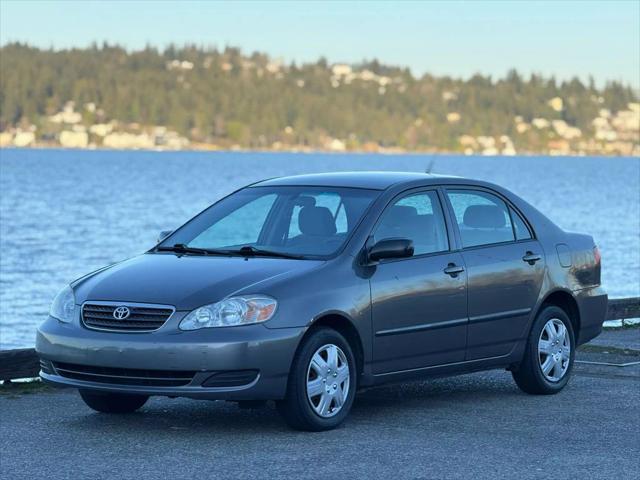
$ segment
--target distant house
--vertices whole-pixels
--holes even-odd
[[[575,139],[581,137],[582,133],[580,129],[576,127],[568,125],[564,120],[554,120],[551,122],[554,129],[558,135],[567,140]]]
[[[60,133],[59,138],[59,142],[62,147],[69,148],[87,148],[89,141],[89,137],[87,131],[73,131],[65,130]]]
[[[344,64],[337,64],[333,65],[331,70],[333,74],[333,75],[341,77],[343,76],[347,76],[352,74],[352,68],[350,65]]]
[[[194,63],[184,60],[180,61],[180,60],[175,59],[167,63],[166,66],[167,70],[192,70],[194,67]]]
[[[561,112],[563,109],[563,99],[559,97],[555,97],[550,100],[549,100],[548,104],[553,110],[557,112]]]
[[[76,124],[82,122],[82,115],[78,112],[74,111],[75,106],[74,102],[67,102],[64,107],[63,110],[49,117],[48,120],[53,123],[60,124]]]
[[[461,117],[461,115],[457,112],[451,112],[446,115],[447,122],[450,123],[456,123],[460,121]]]
[[[535,118],[531,121],[532,125],[538,129],[540,129],[549,128],[550,124],[550,123],[547,119],[541,118]]]
[[[113,131],[114,126],[111,122],[107,124],[95,124],[90,126],[89,131],[90,133],[98,136],[103,137],[107,135]]]
[[[12,145],[14,135],[12,131],[2,131],[4,132],[0,132],[0,147],[4,147]]]
[[[35,131],[25,131],[18,129],[13,139],[13,145],[17,147],[27,147],[33,145],[35,142]]]

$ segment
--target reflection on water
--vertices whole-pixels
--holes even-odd
[[[0,150],[0,349],[33,345],[35,327],[45,317],[50,300],[62,286],[81,275],[107,264],[142,252],[153,245],[160,231],[176,227],[222,196],[250,182],[269,177],[314,172],[349,170],[390,170],[423,171],[435,157],[434,172],[473,177],[499,183],[522,196],[566,230],[588,232],[595,237],[603,256],[603,279],[611,297],[640,296],[640,162],[638,158],[474,157],[408,155],[171,152],[69,151],[61,150]]]

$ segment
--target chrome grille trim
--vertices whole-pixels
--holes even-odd
[[[175,307],[170,305],[151,304],[145,303],[101,301],[85,301],[81,308],[81,322],[83,326],[89,329],[102,331],[122,333],[143,333],[156,331],[164,325],[172,316],[175,312]],[[113,311],[120,306],[128,307],[131,313],[126,319],[120,320],[113,317]]]

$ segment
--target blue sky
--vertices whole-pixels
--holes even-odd
[[[324,55],[331,62],[355,62],[376,57],[383,62],[410,67],[415,74],[428,73],[467,77],[477,72],[502,77],[511,66],[525,73],[535,72],[566,78],[576,75],[585,79],[591,74],[600,85],[607,80],[620,80],[640,89],[640,1],[541,1],[399,2],[283,2],[131,1],[53,1],[0,0],[0,42],[21,41],[43,47],[83,47],[94,41],[120,43],[131,50],[149,43],[161,47],[171,42],[216,46],[237,45],[247,52],[258,50],[288,61],[313,61]]]

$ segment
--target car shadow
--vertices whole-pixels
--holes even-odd
[[[187,435],[208,437],[229,434],[242,434],[253,435],[267,432],[271,435],[293,435],[300,434],[289,429],[278,414],[272,402],[261,408],[242,409],[232,402],[181,399],[153,398],[139,411],[131,414],[118,415],[95,413],[83,404],[78,395],[76,415],[58,420],[62,424],[77,431],[100,429],[115,435],[121,432],[140,431],[155,437]],[[480,402],[494,403],[498,398],[506,396],[522,396],[509,375],[487,372],[454,377],[395,384],[373,388],[358,392],[348,422],[351,427],[384,421],[390,417],[398,418],[414,416],[417,409],[425,413],[462,412],[469,408],[476,408]]]

